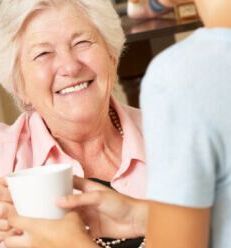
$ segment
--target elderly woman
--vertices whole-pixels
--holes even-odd
[[[149,196],[152,200],[148,226],[147,247],[152,248],[158,247],[177,248],[230,248],[231,218],[231,122],[229,116],[231,116],[231,83],[229,70],[231,62],[231,0],[196,0],[199,12],[206,27],[198,30],[184,41],[173,46],[157,57],[150,66],[145,77],[141,95],[144,118],[145,135],[149,168]],[[144,221],[140,221],[145,215],[142,211],[142,202],[108,191],[103,190],[101,185],[93,186],[91,182],[81,179],[75,181],[77,187],[87,193],[69,197],[61,202],[62,206],[70,207],[88,205],[91,211],[96,210],[94,216],[99,227],[95,231],[109,232],[112,225],[107,226],[110,217],[115,230],[120,228],[123,232],[124,236],[128,234],[126,225],[130,226],[130,232],[140,233],[143,229],[136,226],[143,226]],[[55,248],[62,244],[55,239],[51,227],[51,223],[45,223],[40,220],[32,225],[30,220],[17,218],[10,222],[15,226],[28,231],[29,241],[44,247]],[[65,237],[71,239],[70,232],[82,234],[83,247],[95,247],[91,244],[86,244],[86,234],[79,228],[80,221],[76,215],[76,227],[70,225],[70,215],[56,224],[60,233],[66,227]],[[24,236],[20,236],[20,247],[28,243]],[[163,68],[169,68],[169,74],[163,73]],[[41,230],[40,226],[46,226],[46,230]],[[13,245],[14,240],[7,240]],[[99,191],[90,192],[94,188]],[[91,224],[91,232],[95,224]],[[56,223],[52,223],[53,229]],[[42,242],[43,237],[47,240]]]
[[[231,113],[231,83],[229,70],[231,62],[231,0],[194,0],[197,6],[205,27],[198,30],[181,43],[176,44],[157,57],[150,65],[144,80],[141,97],[142,101],[147,158],[149,166],[148,196],[152,199],[150,211],[147,238],[147,248],[226,248],[230,247],[231,241],[230,235],[231,231],[231,123],[230,117]],[[62,206],[76,207],[86,205],[90,206],[91,212],[94,208],[96,212],[94,216],[100,224],[96,231],[105,229],[109,231],[105,216],[115,224],[114,229],[119,226],[126,236],[126,225],[130,226],[130,231],[140,232],[145,221],[140,221],[145,215],[142,211],[142,202],[103,189],[92,185],[92,182],[82,179],[75,181],[76,187],[86,192],[85,194],[70,196],[61,202]],[[29,237],[35,242],[48,234],[43,232],[37,226],[32,227],[27,219],[14,219],[12,223],[15,227],[24,228],[29,231]],[[69,230],[74,230],[70,226],[67,216],[59,226],[63,227],[64,223],[68,224]],[[169,74],[163,73],[163,68],[169,68]],[[42,221],[33,224],[42,225]],[[48,232],[51,241],[52,232]],[[91,232],[95,225],[91,224]],[[95,188],[95,192],[89,191]]]
[[[73,165],[74,173],[79,176],[89,178],[96,178],[107,183],[119,192],[138,198],[143,198],[145,193],[146,173],[146,167],[144,163],[143,141],[140,126],[140,110],[120,105],[112,96],[112,89],[117,80],[117,68],[124,41],[124,34],[121,27],[120,21],[109,0],[33,0],[15,1],[2,0],[0,6],[0,82],[14,97],[24,111],[12,126],[0,125],[0,151],[1,163],[0,172],[1,177],[13,171],[36,166],[41,166],[51,163],[57,163],[65,162]],[[3,231],[8,228],[6,220],[13,207],[10,203],[10,196],[3,182],[0,188],[1,196],[2,220],[0,224],[0,234],[1,240],[13,230]]]

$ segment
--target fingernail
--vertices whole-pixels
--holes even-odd
[[[23,233],[24,232],[18,229],[15,229],[14,232],[15,235],[22,235]]]

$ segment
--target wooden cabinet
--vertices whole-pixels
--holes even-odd
[[[193,30],[201,26],[203,24],[198,20],[194,20],[186,21],[179,23],[175,20],[173,13],[171,18],[171,16],[167,18],[165,17],[157,19],[145,20],[132,20],[125,16],[121,17],[122,19],[122,24],[126,35],[127,41],[125,45],[126,47],[121,59],[118,71],[120,82],[127,96],[128,102],[131,106],[139,107],[139,101],[140,83],[143,76],[149,63],[153,57],[164,49],[171,45],[176,41],[174,37],[176,33],[188,31]]]

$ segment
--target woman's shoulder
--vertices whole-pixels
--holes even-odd
[[[130,115],[131,117],[138,118],[140,119],[141,117],[141,110],[138,108],[131,106],[127,104],[121,104],[122,108],[124,109],[126,113]]]
[[[5,134],[9,132],[11,132],[11,130],[14,130],[19,124],[20,123],[24,120],[22,119],[25,119],[25,113],[22,113],[22,114],[18,116],[18,117],[12,124],[8,124],[4,122],[0,122],[0,134],[4,134],[5,132]]]
[[[0,122],[0,143],[4,143],[11,142],[15,141],[16,142],[23,130],[23,128],[25,124],[28,120],[28,114],[24,113],[22,113],[15,121],[15,122],[11,124],[7,124],[2,122]]]
[[[125,117],[126,116],[134,122],[140,124],[141,124],[141,110],[138,108],[133,107],[129,105],[126,103],[119,101],[116,97],[112,96],[111,99],[112,104],[115,108],[117,112],[119,115],[119,117],[124,119]]]
[[[126,104],[123,104],[121,105],[123,109],[135,125],[140,129],[142,128],[142,119],[141,110],[137,108],[130,106]]]
[[[25,132],[24,125],[27,119],[26,114],[21,114],[17,119],[12,125],[8,125],[4,123],[0,123],[0,155],[1,163],[5,165],[0,167],[0,176],[2,176],[6,175],[14,169],[16,155],[19,144],[24,132]]]

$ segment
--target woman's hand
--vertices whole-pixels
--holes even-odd
[[[4,238],[5,238],[14,234],[15,232],[16,231],[12,228],[10,226],[8,222],[8,218],[16,213],[16,211],[13,205],[10,193],[9,192],[6,182],[4,178],[0,178],[0,242],[4,240]]]
[[[27,218],[23,217],[15,216],[9,219],[9,222],[14,228],[23,230],[25,232],[23,234],[11,237],[5,238],[5,245],[9,248],[61,248],[84,248],[99,248],[92,240],[88,235],[86,231],[85,226],[81,220],[76,212],[69,212],[63,219],[59,220],[46,220]]]
[[[100,184],[85,179],[74,177],[74,187],[84,193],[81,194],[68,196],[61,199],[58,203],[60,207],[72,209],[74,208],[78,208],[78,212],[81,212],[81,216],[86,224],[90,226],[90,232],[93,237],[131,238],[145,235],[148,206],[146,202],[141,200],[137,200],[118,193]]]

